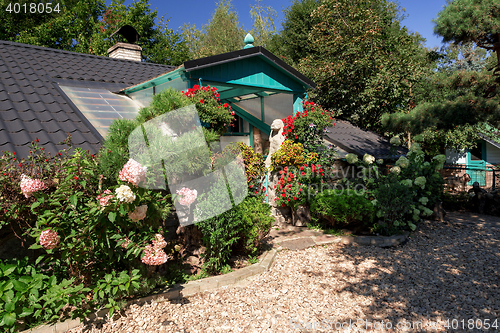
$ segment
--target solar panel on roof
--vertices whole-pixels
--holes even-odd
[[[114,119],[134,119],[139,111],[139,107],[134,101],[127,97],[115,94],[105,89],[96,89],[80,87],[59,86],[68,97],[104,138],[109,128]]]

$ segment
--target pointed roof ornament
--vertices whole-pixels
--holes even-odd
[[[254,43],[254,39],[252,35],[250,33],[246,33],[248,34],[245,36],[244,42],[246,45],[244,47],[244,49],[250,48],[255,46],[252,44]]]

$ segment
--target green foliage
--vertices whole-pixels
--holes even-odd
[[[256,5],[251,6],[250,13],[253,20],[253,27],[251,33],[254,38],[256,42],[253,43],[253,45],[258,46],[269,47],[270,45],[272,36],[276,33],[274,21],[277,17],[277,13],[272,7],[268,6],[267,7],[262,4],[262,0],[256,0]]]
[[[126,6],[123,0],[114,0],[108,5],[103,0],[83,1],[64,1],[57,1],[60,5],[60,12],[48,14],[10,14],[4,11],[0,12],[0,18],[6,23],[7,29],[0,31],[0,39],[13,41],[65,50],[104,56],[107,56],[107,50],[119,40],[119,36],[110,37],[117,29],[126,24],[133,26],[138,32],[140,36],[138,43],[142,48],[142,56],[145,61],[163,64],[179,65],[188,59],[188,49],[180,35],[167,27],[164,17],[158,17],[158,10],[151,11],[148,0],[138,0]],[[2,1],[2,8],[6,7]]]
[[[67,145],[67,148],[58,153],[54,156],[50,156],[43,148],[38,146],[38,139],[30,143],[30,153],[27,158],[18,159],[16,152],[3,152],[0,158],[0,196],[2,199],[0,203],[0,211],[3,212],[0,216],[0,228],[7,225],[17,225],[22,229],[30,228],[36,220],[36,215],[30,207],[37,201],[33,196],[26,198],[21,192],[19,186],[22,174],[33,178],[37,178],[45,181],[47,187],[46,192],[51,192],[57,184],[57,182],[63,169],[63,162],[67,157],[71,148],[71,138],[70,136],[62,143]]]
[[[170,111],[185,107],[193,103],[191,101],[178,91],[172,88],[167,88],[169,89],[164,90],[157,94],[155,94],[149,106],[140,109],[139,113],[136,119],[139,123],[143,123],[154,118]],[[112,131],[110,127],[110,136]]]
[[[240,232],[240,243],[243,249],[237,249],[245,254],[256,255],[260,244],[263,238],[267,236],[270,230],[274,220],[270,213],[270,206],[262,201],[262,197],[257,197],[247,197],[238,207],[242,216],[242,226]]]
[[[103,180],[102,184],[106,186],[111,186],[117,184],[118,174],[122,167],[128,160],[129,156],[128,145],[128,137],[139,124],[137,120],[123,119],[115,119],[111,124],[108,135],[106,137],[103,147],[99,152],[98,157],[99,162],[97,171],[99,175],[103,175]]]
[[[406,219],[406,216],[412,214],[414,205],[412,191],[405,185],[400,182],[397,177],[391,176],[379,183],[379,187],[373,193],[376,199],[377,209],[377,217],[383,222],[376,225],[376,231],[390,235],[398,232],[398,230],[410,228],[414,227],[413,222]]]
[[[400,26],[400,14],[395,4],[384,0],[355,1],[343,0],[329,0],[324,2],[311,14],[317,22],[310,33],[307,44],[315,51],[301,59],[298,68],[318,85],[312,95],[316,102],[329,110],[334,110],[342,113],[342,117],[362,127],[379,130],[380,116],[384,113],[392,113],[403,107],[407,106],[411,98],[411,86],[417,83],[423,73],[422,69],[426,59],[421,44],[421,38],[414,34],[410,34],[406,28]]]
[[[420,90],[416,98],[417,105],[411,110],[391,114],[387,113],[382,116],[382,123],[386,129],[396,132],[408,132],[414,135],[421,135],[427,146],[456,148],[463,149],[474,147],[479,137],[478,133],[483,133],[491,137],[495,137],[488,128],[486,124],[500,125],[499,87],[492,86],[495,78],[485,70],[479,71],[451,71],[444,69],[433,74],[425,81],[425,89]]]
[[[307,56],[316,52],[316,50],[311,44],[307,42],[309,34],[315,25],[320,21],[318,17],[312,15],[313,11],[320,5],[320,1],[316,0],[301,0],[303,1],[293,0],[291,7],[284,9],[284,18],[281,31],[277,34],[273,36],[269,46],[269,50],[283,59],[283,60],[292,65],[296,65],[299,61]]]
[[[109,309],[109,317],[112,318],[114,312],[119,311],[124,304],[122,300],[140,289],[141,275],[138,269],[135,269],[130,272],[126,271],[121,271],[118,275],[115,270],[106,275],[101,279],[96,282],[96,286],[93,290],[94,298],[93,296],[94,301],[104,304],[104,308]]]
[[[220,272],[227,263],[234,252],[239,252],[245,254],[255,255],[260,241],[267,235],[271,228],[273,219],[270,215],[270,207],[266,204],[262,202],[262,198],[254,197],[247,197],[243,202],[222,214],[204,221],[197,224],[203,235],[203,243],[206,247],[205,258],[205,268],[208,272],[213,273]]]
[[[85,307],[85,295],[90,289],[84,288],[83,284],[75,285],[73,279],[67,280],[44,274],[41,269],[29,263],[28,257],[20,260],[0,261],[0,326],[4,332],[15,332],[20,321],[29,326],[36,326],[37,324],[69,317],[74,318],[84,318],[90,308]],[[68,305],[74,308],[67,308]]]
[[[223,155],[229,153],[230,153],[230,156],[235,156],[236,153],[241,152],[243,160],[245,166],[245,170],[248,184],[256,185],[265,175],[267,171],[262,154],[254,152],[253,148],[241,142],[239,142],[234,145],[228,145],[224,148]]]
[[[332,226],[345,226],[362,225],[371,226],[372,224],[375,210],[373,204],[368,200],[354,191],[334,190],[325,190],[314,197],[311,204],[311,212],[321,216],[330,222]]]
[[[208,23],[202,26],[202,30],[197,30],[195,25],[190,26],[185,23],[182,34],[188,45],[190,52],[190,58],[195,59],[242,49],[244,44],[243,41],[246,34],[243,29],[239,24],[238,15],[232,8],[231,0],[221,0],[216,5],[216,9]]]
[[[457,44],[469,42],[474,42],[480,47],[498,51],[498,35],[500,32],[500,4],[495,0],[456,0],[448,2],[444,9],[439,13],[437,18],[433,20],[436,24],[434,32],[443,37],[443,42],[453,42]]]

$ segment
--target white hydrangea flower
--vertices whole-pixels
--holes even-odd
[[[393,173],[399,174],[401,172],[401,168],[398,166],[393,166],[389,171]]]
[[[438,170],[442,169],[444,165],[446,160],[446,156],[444,155],[438,155],[434,157],[433,156],[433,160],[437,160],[439,164],[437,165],[436,170]]]
[[[426,180],[427,179],[423,176],[419,176],[421,177],[417,177],[414,182],[416,186],[420,186],[423,190],[425,188]]]
[[[384,163],[384,160],[383,159],[379,159],[375,162],[380,165]]]
[[[401,167],[402,168],[406,168],[408,167],[410,163],[408,159],[404,156],[402,156],[396,161],[396,165]]]
[[[367,154],[364,154],[363,159],[364,162],[370,165],[371,164],[373,164],[375,160],[375,157],[371,155]]]
[[[129,186],[125,185],[122,185],[116,189],[115,192],[117,199],[124,202],[128,203],[132,203],[135,200],[136,196],[132,191]]]
[[[412,180],[408,179],[404,179],[406,180],[402,180],[400,183],[403,185],[410,187],[412,186]]]
[[[428,203],[429,199],[426,197],[421,197],[419,200],[419,202],[423,204],[424,205],[426,205]]]
[[[423,207],[422,212],[423,210],[423,214],[426,216],[429,216],[433,214],[433,211],[430,209],[426,207]]]
[[[358,157],[354,154],[353,154],[350,153],[345,156],[346,160],[349,164],[356,164],[354,163],[358,162]]]
[[[401,143],[401,138],[400,140],[399,136],[395,136],[390,139],[390,144],[397,146],[399,146]]]

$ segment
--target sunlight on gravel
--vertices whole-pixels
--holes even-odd
[[[125,316],[112,322],[96,323],[74,329],[69,332],[292,332],[364,332],[374,328],[373,332],[436,332],[451,331],[445,328],[447,319],[461,326],[454,332],[478,330],[479,321],[467,328],[469,319],[494,322],[496,318],[500,329],[499,271],[500,267],[500,223],[462,223],[454,219],[452,223],[424,221],[406,245],[388,248],[335,245],[314,247],[299,251],[283,251],[278,254],[273,265],[269,271],[249,279],[244,286],[221,289],[177,301],[156,302],[126,309]],[[491,328],[487,332],[499,331]]]

